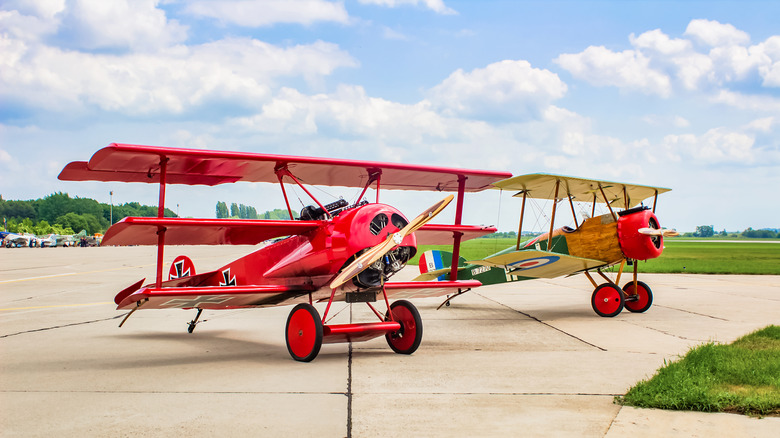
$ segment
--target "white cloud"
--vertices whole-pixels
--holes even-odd
[[[99,49],[118,49],[153,50],[159,47],[166,47],[187,40],[187,27],[182,25],[176,20],[169,20],[163,10],[156,8],[160,0],[71,0],[61,14],[60,34],[69,38],[74,47],[90,50]]]
[[[689,91],[706,90],[710,88],[720,88],[732,83],[749,83],[759,78],[763,81],[761,85],[768,87],[780,87],[780,36],[773,36],[756,45],[749,45],[749,35],[731,25],[707,20],[692,20],[684,34],[690,39],[671,38],[659,29],[645,32],[636,37],[633,33],[628,37],[634,49],[616,52],[601,46],[590,46],[580,53],[559,55],[554,61],[577,78],[598,86],[614,86],[622,89],[668,97],[672,95],[676,86]],[[698,51],[692,40],[706,44],[705,52]]]
[[[41,109],[77,111],[85,106],[135,115],[143,114],[180,113],[210,102],[228,102],[232,105],[258,107],[270,92],[269,86],[279,77],[302,76],[307,79],[329,74],[336,68],[356,65],[356,61],[333,44],[319,41],[312,44],[283,48],[256,40],[243,38],[227,39],[192,47],[178,46],[159,51],[152,54],[98,55],[28,44],[0,37],[0,45],[5,55],[0,60],[0,96]]]
[[[763,112],[771,112],[780,114],[780,99],[769,96],[761,95],[747,95],[740,93],[723,90],[711,98],[712,103],[719,103],[728,105],[738,109],[745,110]]]
[[[448,15],[457,14],[456,11],[446,6],[443,0],[359,0],[360,3],[365,4],[371,4],[394,8],[404,5],[412,5],[416,6],[421,4],[429,9],[441,14],[446,14]]]
[[[557,57],[554,61],[563,68],[569,71],[573,76],[598,86],[616,86],[642,92],[646,94],[656,94],[667,98],[671,92],[671,82],[669,77],[662,72],[654,69],[650,66],[650,59],[638,51],[628,50],[621,52],[614,52],[602,46],[591,46],[578,54],[563,54]]]
[[[246,27],[257,27],[268,26],[279,23],[290,23],[308,25],[321,21],[348,23],[349,17],[342,2],[333,2],[321,0],[198,0],[187,3],[186,11],[192,15],[214,18],[224,22]]]
[[[670,153],[676,155],[684,160],[695,160],[694,162],[700,164],[714,163],[733,164],[751,164],[756,162],[757,156],[754,146],[756,140],[752,135],[723,128],[714,128],[699,136],[693,134],[675,135],[664,136],[663,147]]]
[[[551,102],[564,96],[568,87],[556,74],[546,70],[532,68],[528,61],[518,61],[506,60],[467,72],[459,69],[429,91],[429,99],[435,108],[447,115],[469,116],[478,118],[485,117],[514,120],[529,118],[538,118]]]
[[[764,118],[756,119],[745,126],[745,129],[763,133],[771,133],[772,129],[776,124],[776,117],[766,117]]]
[[[688,25],[684,34],[692,37],[702,43],[714,47],[749,44],[750,39],[749,35],[745,32],[737,29],[731,24],[724,24],[714,21],[703,19],[693,19]]]

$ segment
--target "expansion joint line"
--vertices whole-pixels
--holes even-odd
[[[585,344],[593,347],[598,349],[602,351],[607,351],[606,349],[586,341],[574,335],[554,326],[539,319],[529,314],[513,308],[505,304],[501,303],[486,296],[475,292],[473,292],[480,296],[499,305],[518,313],[541,324],[551,328],[555,330],[579,341]]]
[[[51,330],[55,329],[88,324],[106,321],[114,320],[122,317],[126,315],[122,314],[113,317],[95,320],[67,324],[55,326],[36,329],[3,335],[0,335],[0,338],[5,338],[18,335],[38,332]]]
[[[347,398],[347,422],[346,426],[347,432],[347,438],[352,438],[352,401],[353,397],[352,390],[352,373],[353,351],[353,343],[350,341],[348,345],[348,371],[347,390],[346,394]],[[350,323],[352,323],[352,305],[349,305],[350,311]]]

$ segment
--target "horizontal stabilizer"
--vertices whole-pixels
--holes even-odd
[[[131,245],[155,245],[159,242],[157,232],[161,227],[165,229],[165,245],[220,245],[224,244],[241,245],[254,245],[273,238],[291,235],[298,235],[314,230],[323,223],[319,221],[265,220],[233,219],[213,219],[126,217],[109,228],[102,241],[102,245],[126,246]]]
[[[536,278],[553,278],[603,266],[607,264],[604,261],[582,258],[559,253],[535,250],[521,250],[497,254],[481,260],[471,261],[467,263],[493,267],[501,267],[507,269],[509,274],[525,277]]]

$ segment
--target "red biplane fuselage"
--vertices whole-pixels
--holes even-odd
[[[464,193],[485,190],[493,182],[511,176],[505,172],[470,170],[406,164],[216,151],[113,144],[96,152],[88,162],[72,162],[62,170],[59,179],[159,183],[160,189],[157,218],[127,217],[110,227],[103,239],[103,245],[158,245],[155,282],[144,285],[145,278],[118,293],[115,299],[119,309],[148,309],[171,308],[198,309],[198,313],[187,329],[192,332],[203,310],[298,304],[290,313],[286,329],[287,348],[294,360],[310,361],[318,354],[321,344],[365,340],[384,334],[392,350],[409,355],[418,348],[422,335],[422,321],[414,305],[402,299],[391,304],[388,299],[437,296],[480,286],[479,280],[458,281],[455,268],[451,282],[388,282],[416,252],[417,238],[429,244],[452,243],[457,254],[460,241],[496,231],[492,227],[461,225]],[[213,185],[242,181],[280,183],[289,215],[293,216],[283,179],[291,180],[317,204],[303,208],[300,220],[193,219],[163,217],[166,184]],[[163,277],[164,246],[171,245],[261,244],[272,239],[278,239],[214,271],[197,274],[191,259],[180,255],[172,264],[166,281]],[[379,202],[379,188],[457,192],[458,198],[454,225],[426,224],[455,197],[451,194],[410,221],[398,209]],[[365,302],[380,322],[326,325],[328,312],[333,301]],[[353,206],[342,199],[326,206],[316,199],[303,183],[363,188]],[[368,188],[375,184],[376,203],[362,200]],[[389,309],[383,314],[371,304],[381,296]],[[322,318],[312,304],[328,301]]]

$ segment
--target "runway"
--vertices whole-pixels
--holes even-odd
[[[614,318],[599,318],[590,307],[591,284],[582,276],[482,287],[452,301],[452,306],[436,310],[441,299],[415,300],[425,327],[420,350],[409,356],[393,354],[382,337],[365,343],[325,345],[312,363],[297,363],[290,358],[284,342],[284,325],[291,307],[204,312],[194,334],[185,330],[196,311],[154,310],[136,312],[121,329],[117,326],[126,313],[115,310],[114,294],[142,278],[153,279],[156,248],[152,247],[100,248],[0,248],[0,436],[289,436],[296,434],[330,437],[417,436],[575,436],[579,437],[666,436],[777,436],[780,418],[755,419],[733,414],[711,414],[638,409],[616,405],[612,399],[695,345],[710,341],[725,343],[770,324],[780,324],[780,276],[640,275],[654,291],[654,306],[642,315],[625,311]],[[180,253],[191,256],[199,273],[214,269],[250,251],[252,247],[220,246],[212,247],[166,247],[167,263]],[[334,304],[335,323],[370,319],[363,305]],[[406,268],[398,278],[413,278],[414,268]]]

